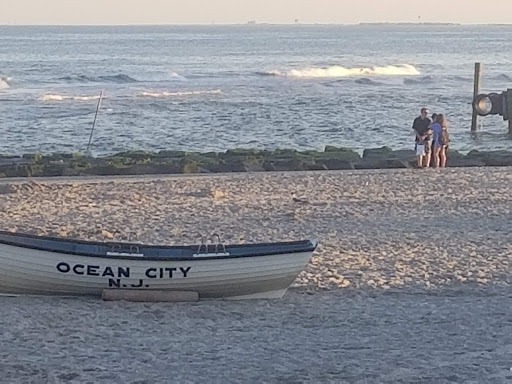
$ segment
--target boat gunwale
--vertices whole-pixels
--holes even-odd
[[[237,255],[222,255],[216,256],[213,254],[206,256],[201,253],[199,257],[189,256],[122,256],[102,254],[94,254],[85,252],[69,251],[33,245],[27,245],[0,239],[0,246],[2,244],[18,248],[36,250],[41,252],[62,254],[72,256],[88,257],[95,259],[123,260],[130,261],[136,260],[143,261],[201,261],[234,259],[271,256],[314,252],[317,246],[317,241],[312,239],[285,242],[240,244],[226,245],[226,249],[233,248],[246,248],[250,251],[250,248],[263,247],[280,247],[296,245],[303,245],[303,248],[272,250],[261,252],[249,252]],[[152,249],[171,250],[189,250],[199,249],[199,245],[173,245],[175,246],[146,244],[127,242],[108,242],[90,241],[79,239],[73,239],[17,233],[13,232],[0,231],[0,235],[10,236],[22,239],[24,238],[35,239],[65,243],[74,243],[83,245],[100,246],[112,246],[116,245],[135,246]]]

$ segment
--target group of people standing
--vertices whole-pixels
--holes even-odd
[[[450,139],[447,128],[447,121],[443,114],[432,114],[432,121],[428,116],[429,112],[427,108],[422,108],[420,116],[414,120],[413,127],[416,136],[415,143],[415,149],[419,168],[428,168],[432,166],[438,168],[442,168],[446,167],[447,157],[446,153]]]

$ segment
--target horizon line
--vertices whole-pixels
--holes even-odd
[[[369,22],[347,23],[316,22],[312,23],[290,22],[281,23],[263,22],[250,21],[248,22],[219,23],[214,22],[208,23],[108,23],[90,24],[86,23],[82,24],[28,24],[7,22],[0,22],[0,27],[127,27],[150,26],[246,26],[250,27],[263,26],[373,26],[379,25],[384,26],[398,26],[402,25],[415,26],[429,25],[450,26],[512,26],[512,23],[471,23],[449,22]]]

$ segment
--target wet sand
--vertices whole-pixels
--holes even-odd
[[[509,260],[512,251],[511,232],[512,168],[245,174],[190,177],[38,180],[34,182],[10,181],[0,182],[0,218],[4,229],[90,239],[127,239],[135,233],[142,242],[184,244],[197,243],[200,234],[219,233],[226,243],[283,240],[315,236],[321,243],[310,264],[282,302],[205,302],[189,305],[105,303],[90,299],[26,298],[0,298],[1,339],[0,370],[10,382],[193,382],[272,382],[422,383],[471,382],[503,383],[512,381],[510,288],[512,277]],[[307,203],[295,203],[290,193],[306,198]]]

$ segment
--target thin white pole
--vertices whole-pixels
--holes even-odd
[[[90,135],[89,140],[87,147],[87,153],[89,153],[89,149],[92,141],[93,134],[95,127],[99,110],[101,105],[103,95],[103,91],[101,91],[100,94],[98,101],[97,107],[93,123]]]

